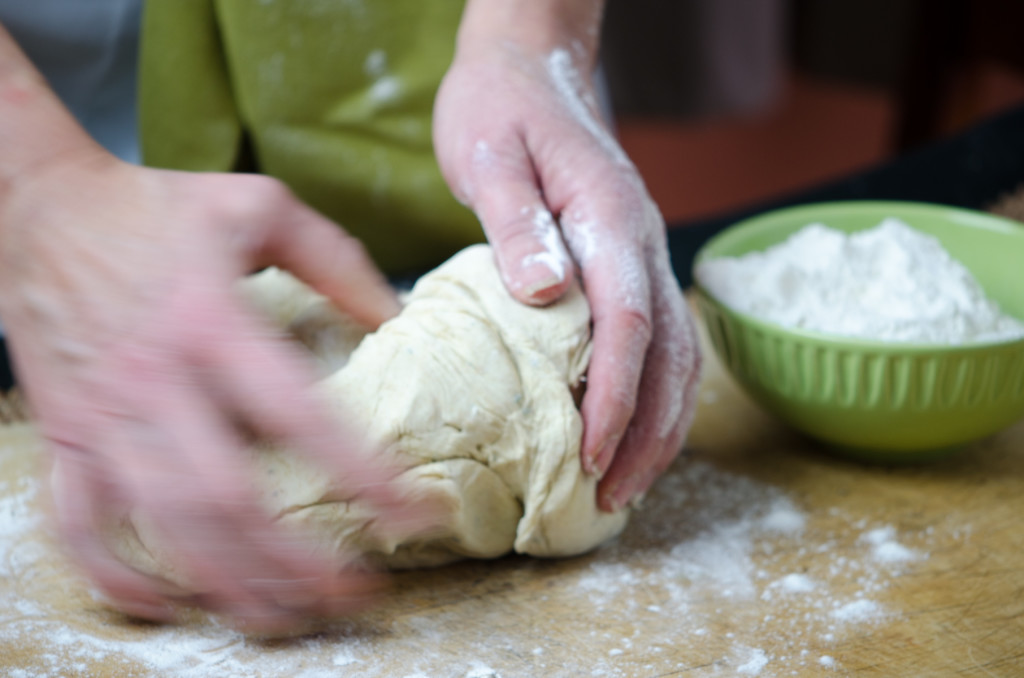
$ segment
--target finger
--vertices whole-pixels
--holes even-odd
[[[639,392],[637,411],[607,473],[602,479],[598,489],[599,506],[605,510],[617,510],[648,489],[657,477],[664,472],[679,453],[693,417],[696,387],[699,376],[699,356],[696,336],[685,302],[674,278],[665,274],[668,257],[658,257],[666,260],[651,267],[655,274],[654,303],[655,331],[648,353]]]
[[[326,405],[311,387],[315,377],[293,347],[261,331],[257,323],[238,310],[226,312],[222,336],[209,341],[204,359],[215,380],[214,387],[255,431],[287,445],[329,473],[338,485],[337,495],[349,498],[358,497],[367,499],[381,514],[380,519],[396,529],[401,529],[411,534],[431,527],[436,517],[422,506],[411,504],[394,480],[401,470],[371,455],[361,435],[346,425],[342,416],[332,416]]]
[[[667,368],[665,362],[654,355],[649,355],[639,391],[636,412],[615,452],[610,465],[598,485],[598,505],[602,510],[616,511],[624,507],[640,490],[641,486],[653,481],[668,465],[675,453],[670,447],[675,437],[677,425],[665,404],[671,403],[675,396],[671,389],[680,385],[669,374],[656,372]]]
[[[175,613],[167,598],[180,598],[184,593],[168,582],[147,576],[127,566],[115,558],[101,538],[102,519],[97,499],[102,496],[108,505],[111,497],[111,483],[104,481],[81,457],[86,453],[59,443],[52,443],[54,463],[51,473],[51,485],[56,523],[65,545],[70,549],[75,561],[113,606],[130,615],[154,621],[169,622],[174,620]],[[116,473],[116,469],[109,469],[103,474]]]
[[[286,206],[273,216],[260,253],[265,263],[273,264],[288,270],[348,313],[359,323],[374,329],[388,319],[398,314],[401,308],[397,296],[360,241],[346,233],[341,227],[289,196],[288,200],[281,200]]]
[[[473,207],[481,221],[496,255],[496,261],[505,286],[514,297],[527,304],[544,305],[560,297],[567,289],[574,274],[573,264],[562,239],[560,231],[538,187],[537,178],[525,147],[516,141],[496,151],[482,142],[477,145],[472,162],[477,188],[473,193]]]
[[[653,328],[651,312],[649,283],[644,271],[643,256],[636,243],[624,243],[619,247],[602,247],[592,254],[583,270],[583,282],[591,305],[593,328],[593,352],[587,375],[587,389],[580,408],[584,421],[584,434],[582,448],[582,463],[588,472],[601,476],[606,472],[636,408],[637,393]]]

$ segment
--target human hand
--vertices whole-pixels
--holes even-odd
[[[542,38],[536,42],[484,39],[488,32],[466,24],[473,16],[464,19],[459,48],[437,98],[435,109],[435,145],[442,170],[455,195],[477,213],[495,250],[499,268],[510,292],[524,303],[542,305],[557,299],[568,287],[578,265],[593,317],[593,350],[581,412],[584,420],[583,468],[601,477],[597,501],[603,510],[616,510],[647,490],[680,452],[694,412],[701,360],[694,326],[669,262],[664,223],[637,172],[599,116],[592,83],[585,75],[590,57],[586,47],[547,49]]]
[[[200,594],[188,601],[222,614],[244,628],[257,631],[280,631],[303,616],[343,614],[364,602],[373,579],[317,555],[303,537],[276,528],[260,505],[242,439],[253,434],[272,439],[302,454],[336,478],[341,496],[366,498],[380,510],[380,523],[412,531],[420,519],[401,505],[389,471],[370,458],[354,432],[344,430],[311,391],[312,369],[294,349],[255,317],[233,293],[236,279],[255,267],[274,264],[291,271],[363,323],[374,327],[398,310],[398,302],[357,241],[299,202],[276,180],[252,175],[203,175],[137,168],[95,150],[63,155],[14,179],[0,199],[0,310],[19,374],[52,459],[56,518],[66,544],[90,578],[115,605],[132,614],[149,619],[170,619],[184,592],[121,564],[102,535],[102,526],[132,510],[154,525],[175,567]]]

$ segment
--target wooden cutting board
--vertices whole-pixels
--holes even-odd
[[[836,459],[763,413],[736,388],[711,356],[701,392],[699,413],[685,454],[655,488],[622,538],[584,557],[554,562],[515,557],[394,575],[392,589],[373,610],[303,638],[269,642],[248,639],[197,613],[176,628],[134,623],[96,603],[68,567],[43,528],[41,483],[33,475],[40,446],[30,424],[0,425],[0,675],[29,678],[57,676],[581,676],[1017,676],[1024,675],[1024,421],[946,461],[918,467],[872,467]]]

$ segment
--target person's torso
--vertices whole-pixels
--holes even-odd
[[[433,153],[431,117],[436,90],[452,59],[464,0],[147,0],[143,24],[140,93],[140,118],[144,161],[160,167],[198,171],[259,171],[282,179],[307,203],[336,221],[361,240],[386,271],[398,272],[434,266],[462,247],[483,239],[476,217],[455,201],[442,177]]]

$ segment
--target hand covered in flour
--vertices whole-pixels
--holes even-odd
[[[282,629],[302,616],[341,613],[365,601],[372,580],[345,565],[314,556],[307,540],[276,528],[260,504],[244,442],[253,435],[274,439],[334,474],[340,495],[365,497],[380,510],[380,522],[411,530],[419,520],[417,507],[401,507],[391,472],[371,461],[358,436],[344,430],[311,391],[313,368],[247,309],[233,291],[236,279],[253,268],[272,263],[288,269],[372,327],[399,310],[397,301],[358,243],[296,199],[279,182],[260,176],[191,174],[139,168],[114,159],[88,139],[0,29],[0,219],[0,310],[21,385],[26,391],[51,458],[56,519],[67,546],[94,583],[118,608],[148,619],[169,619],[180,590],[123,565],[103,531],[129,512],[153,526],[172,565],[203,594],[186,600],[223,614],[243,627],[261,631]]]
[[[593,350],[581,412],[584,420],[583,466],[602,478],[598,488],[599,507],[614,511],[646,491],[680,452],[693,415],[700,359],[693,323],[669,263],[663,221],[636,170],[600,118],[589,74],[593,68],[600,3],[582,0],[542,3],[525,10],[519,3],[470,1],[463,19],[455,59],[443,83],[435,107],[435,143],[441,167],[454,193],[477,213],[496,252],[499,266],[508,290],[524,303],[542,305],[559,298],[579,269],[593,315]]]

